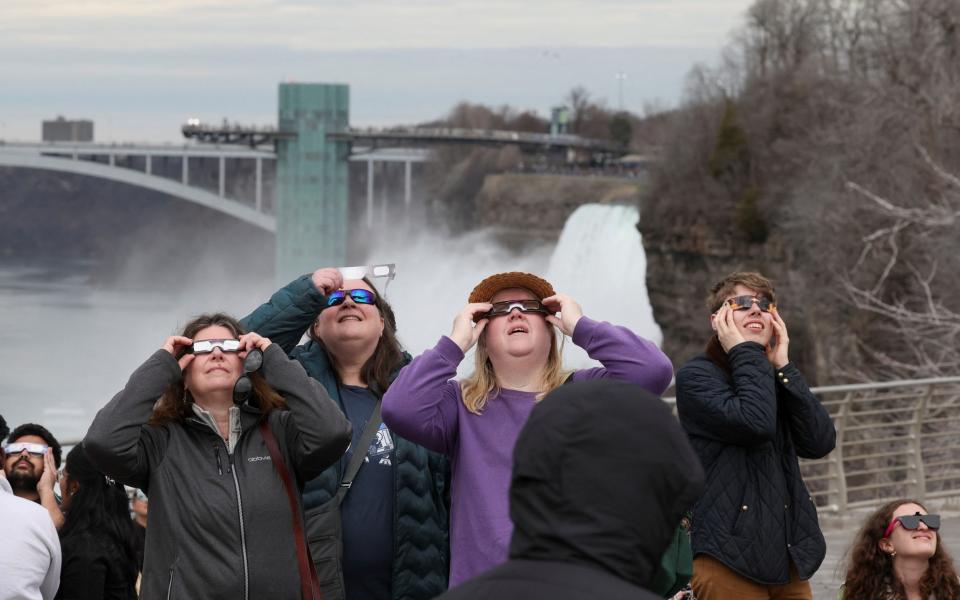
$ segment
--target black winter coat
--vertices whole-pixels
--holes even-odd
[[[123,549],[105,532],[82,531],[74,533],[61,540],[63,560],[60,586],[56,595],[56,600],[134,600],[138,597],[135,589],[137,570],[133,557],[127,556]]]
[[[791,560],[801,579],[810,579],[825,557],[825,541],[820,529],[815,506],[802,479],[797,457],[816,459],[827,455],[835,446],[836,434],[831,417],[812,393],[793,362],[775,372],[760,343],[744,342],[732,348],[728,355],[732,378],[705,354],[692,359],[678,371],[676,384],[678,416],[701,460],[707,476],[706,491],[694,508],[692,528],[692,552],[712,556],[735,572],[762,585],[779,585],[789,582]]]
[[[428,600],[446,590],[449,570],[448,505],[449,460],[443,455],[430,451],[392,433],[395,446],[394,454],[395,474],[394,554],[392,594],[394,600]],[[277,291],[268,301],[242,320],[245,327],[270,339],[281,346],[293,358],[300,362],[309,375],[321,383],[334,401],[343,410],[338,381],[325,348],[313,340],[297,345],[327,301],[313,285],[310,275],[304,275]],[[329,502],[338,489],[347,461],[341,458],[338,462],[307,483],[303,491],[303,506],[308,512]]]

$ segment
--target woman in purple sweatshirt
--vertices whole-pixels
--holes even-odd
[[[452,458],[452,486],[450,532],[451,564],[450,587],[506,560],[512,529],[508,508],[508,493],[515,440],[536,402],[563,382],[609,377],[635,383],[660,396],[672,379],[672,364],[653,342],[640,338],[625,328],[585,318],[579,305],[567,295],[555,293],[550,283],[531,274],[514,272],[496,274],[481,281],[470,295],[467,306],[455,317],[452,332],[405,367],[382,399],[383,420],[401,436]],[[563,369],[556,328],[604,366],[570,372]],[[475,371],[468,379],[458,382],[453,379],[466,351],[476,344]],[[600,409],[604,398],[597,398]]]

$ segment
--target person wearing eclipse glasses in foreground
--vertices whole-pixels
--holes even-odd
[[[450,583],[452,587],[506,560],[513,527],[508,513],[508,494],[514,445],[536,402],[568,380],[577,381],[607,377],[636,384],[659,396],[671,382],[672,364],[653,342],[641,338],[625,328],[593,320],[583,315],[580,306],[568,295],[556,293],[549,282],[529,273],[509,272],[487,277],[472,290],[467,304],[455,318],[452,332],[405,367],[383,398],[383,416],[388,425],[399,434],[452,458],[451,538],[451,564]],[[559,334],[567,335],[603,367],[572,371],[562,368]],[[453,380],[466,351],[475,346],[475,372],[461,382]],[[596,410],[603,410],[603,397],[597,397]]]
[[[322,384],[353,425],[352,449],[362,447],[363,453],[348,452],[337,463],[306,484],[303,495],[312,556],[317,565],[325,600],[391,600],[428,600],[446,590],[449,560],[447,490],[449,466],[447,458],[394,434],[380,419],[380,398],[409,359],[396,337],[397,326],[392,307],[370,282],[385,267],[390,278],[393,271],[388,264],[366,268],[322,268],[301,277],[276,292],[270,300],[244,319],[245,325],[270,337]],[[310,339],[299,345],[305,330]]]
[[[298,493],[288,493],[283,479],[309,480],[338,459],[349,443],[351,427],[323,388],[269,339],[254,333],[245,333],[236,319],[220,313],[197,317],[178,335],[172,336],[132,374],[126,385],[96,416],[83,442],[92,464],[119,482],[146,491],[151,502],[140,597],[146,600],[161,598],[303,598],[311,588],[312,568],[306,570],[306,547],[294,533],[302,512]]]
[[[46,510],[35,502],[15,496],[4,471],[0,468],[0,537],[4,550],[0,555],[0,599],[5,600],[53,600],[59,587],[62,559],[61,548],[57,532]],[[5,419],[0,414],[0,439],[4,438],[9,432]],[[0,446],[0,461],[5,460],[4,446]]]
[[[58,480],[58,469],[61,463],[62,448],[58,441],[49,430],[41,425],[33,423],[25,423],[15,428],[10,434],[4,449],[3,469],[15,495],[39,504],[48,512],[56,529],[60,530],[65,520],[56,496],[54,488]]]
[[[814,503],[801,477],[797,457],[814,459],[824,457],[835,447],[836,433],[831,419],[788,356],[789,340],[786,325],[776,308],[774,288],[770,280],[757,273],[740,272],[729,275],[712,287],[708,300],[713,335],[704,354],[690,360],[677,371],[676,391],[678,416],[707,473],[707,488],[693,510],[691,544],[694,553],[692,587],[698,600],[813,598],[808,580],[823,562],[826,548]]]
[[[869,516],[856,536],[850,551],[844,584],[838,597],[845,600],[868,599],[891,600],[960,600],[960,581],[951,556],[944,546],[939,532],[941,516],[928,513],[925,507],[915,500],[901,499],[885,504]]]

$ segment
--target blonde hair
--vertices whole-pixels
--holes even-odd
[[[475,350],[475,368],[473,374],[460,382],[463,403],[470,412],[481,415],[489,397],[498,393],[500,389],[496,382],[496,376],[486,348],[485,336],[481,335]],[[562,340],[558,343],[557,338],[559,333],[550,324],[546,325],[551,328],[550,337],[551,341],[546,363],[542,373],[541,390],[534,399],[538,402],[548,393],[563,384],[573,371],[563,369],[561,354]]]

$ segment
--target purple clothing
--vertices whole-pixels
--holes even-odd
[[[465,355],[454,341],[444,335],[433,349],[427,350],[404,368],[383,397],[382,414],[384,422],[399,435],[432,450],[445,453],[451,457],[452,475],[450,530],[451,565],[449,586],[454,586],[506,560],[513,527],[509,517],[508,496],[515,442],[535,403],[535,393],[504,389],[488,399],[481,415],[469,412],[463,403],[459,384],[452,379]],[[610,377],[637,384],[659,396],[670,383],[673,372],[671,362],[654,343],[639,337],[627,329],[583,317],[577,322],[572,341],[605,366],[575,371],[573,381]]]

